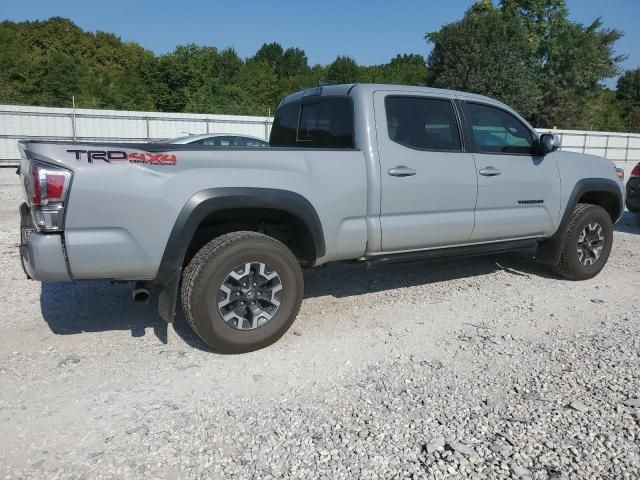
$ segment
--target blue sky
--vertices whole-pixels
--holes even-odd
[[[102,30],[115,33],[127,41],[134,41],[159,54],[169,52],[178,44],[194,43],[222,48],[233,47],[243,57],[251,56],[264,42],[277,41],[285,47],[295,46],[305,50],[311,64],[329,64],[338,54],[353,56],[359,64],[367,65],[387,62],[398,53],[428,53],[429,48],[424,39],[424,32],[438,30],[443,24],[458,20],[473,0],[381,0],[297,2],[287,0],[247,1],[184,0],[180,2],[164,0],[147,1],[121,0],[94,1],[80,0],[0,0],[0,18],[17,21],[43,19],[53,16],[66,16],[88,31]],[[571,19],[584,24],[602,16],[605,26],[622,30],[626,36],[617,43],[617,52],[630,56],[623,64],[624,68],[640,67],[640,0],[567,0]]]

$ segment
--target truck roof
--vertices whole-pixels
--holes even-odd
[[[371,95],[376,91],[400,91],[404,93],[414,93],[429,94],[437,96],[463,98],[470,100],[476,100],[501,106],[512,111],[510,107],[495,99],[481,95],[460,91],[428,87],[388,84],[360,83],[350,84],[330,85],[320,86],[293,93],[282,100],[282,105],[294,101],[295,101],[307,96],[329,96],[364,95]]]

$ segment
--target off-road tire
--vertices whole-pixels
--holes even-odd
[[[600,206],[588,204],[578,204],[575,208],[569,223],[559,262],[553,268],[558,275],[570,280],[584,280],[592,278],[598,274],[606,264],[611,250],[613,239],[613,225],[609,214]],[[583,265],[579,260],[579,255],[577,251],[580,236],[585,227],[596,222],[602,227],[602,234],[604,241],[600,256],[590,265]]]
[[[242,353],[256,350],[267,346],[275,342],[287,331],[297,315],[303,296],[304,281],[299,263],[291,251],[280,242],[266,235],[248,231],[240,231],[223,235],[212,240],[199,250],[184,270],[181,288],[181,297],[184,314],[191,328],[205,344],[222,353]],[[226,323],[219,310],[217,297],[220,287],[233,269],[240,265],[251,262],[263,262],[278,272],[282,285],[281,300],[274,316],[263,325],[251,330],[239,330]]]

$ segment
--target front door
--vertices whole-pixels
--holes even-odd
[[[477,186],[476,170],[473,155],[463,151],[459,121],[452,98],[436,98],[418,95],[409,96],[390,92],[375,92],[374,99],[377,135],[381,170],[381,212],[382,250],[389,252],[461,244],[468,241],[473,231]]]
[[[534,133],[519,119],[504,109],[480,103],[464,102],[465,116],[472,132],[471,142],[478,171],[478,194],[474,230],[470,241],[478,242],[516,238],[545,236],[554,232],[559,220],[560,198],[560,178],[554,154],[544,156],[536,154],[534,147]]]

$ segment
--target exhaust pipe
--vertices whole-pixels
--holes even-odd
[[[141,304],[145,304],[149,302],[151,295],[148,289],[143,287],[140,283],[136,283],[132,292],[132,298],[135,303]]]

